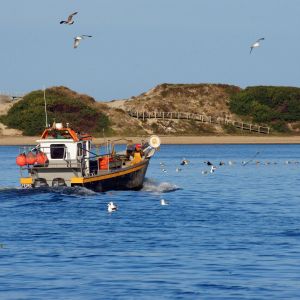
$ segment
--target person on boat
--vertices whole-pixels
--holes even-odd
[[[49,137],[55,139],[63,139],[65,138],[61,133],[60,131],[54,129],[49,132]]]
[[[133,155],[133,159],[131,163],[133,165],[138,163],[142,161],[143,153],[144,155],[142,148],[141,149],[141,144],[136,144],[135,146],[135,150]]]
[[[57,139],[55,138],[57,138],[57,134],[56,130],[52,129],[54,130],[50,130],[49,133],[49,138]]]
[[[135,146],[132,141],[133,140],[129,140],[126,147],[126,157],[128,160],[132,157],[134,157],[135,147]]]

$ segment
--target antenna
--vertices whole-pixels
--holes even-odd
[[[45,115],[45,120],[46,128],[48,128],[48,121],[47,110],[46,95],[46,89],[44,85],[44,101]]]

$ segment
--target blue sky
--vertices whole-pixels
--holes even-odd
[[[76,91],[89,94],[99,101],[104,101],[135,96],[161,83],[227,83],[244,87],[252,85],[278,85],[299,86],[300,72],[299,62],[300,52],[300,0],[294,0],[124,0],[41,0],[1,0],[0,21],[1,43],[1,62],[0,91],[28,92],[45,86],[64,85]],[[73,49],[73,37],[79,34],[91,34],[93,38],[84,40],[77,49]],[[72,26],[60,25],[59,21],[65,18],[74,11],[79,11]],[[250,45],[261,36],[267,39],[249,56]]]

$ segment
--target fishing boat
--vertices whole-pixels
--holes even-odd
[[[125,150],[118,152],[115,149],[117,144],[123,143],[121,140],[107,140],[104,144],[96,146],[92,144],[92,136],[77,132],[67,125],[65,126],[61,123],[54,123],[51,128],[46,128],[34,148],[22,149],[16,160],[17,165],[19,166],[21,175],[20,182],[22,187],[27,188],[55,187],[66,186],[70,187],[77,186],[82,186],[99,192],[103,192],[109,190],[138,190],[142,188],[146,172],[151,158],[159,148],[160,144],[160,140],[158,136],[151,136],[147,142],[143,141],[139,144],[133,144],[132,141],[124,139],[126,146]]]

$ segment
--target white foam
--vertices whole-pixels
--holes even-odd
[[[179,187],[174,184],[167,182],[158,182],[150,179],[146,179],[144,183],[143,189],[142,189],[143,191],[159,193],[165,193],[175,191],[179,189]]]
[[[61,194],[64,195],[83,196],[90,196],[97,195],[97,193],[87,188],[79,186],[75,186],[77,187],[62,187],[50,188],[49,190],[52,192],[56,192]]]

